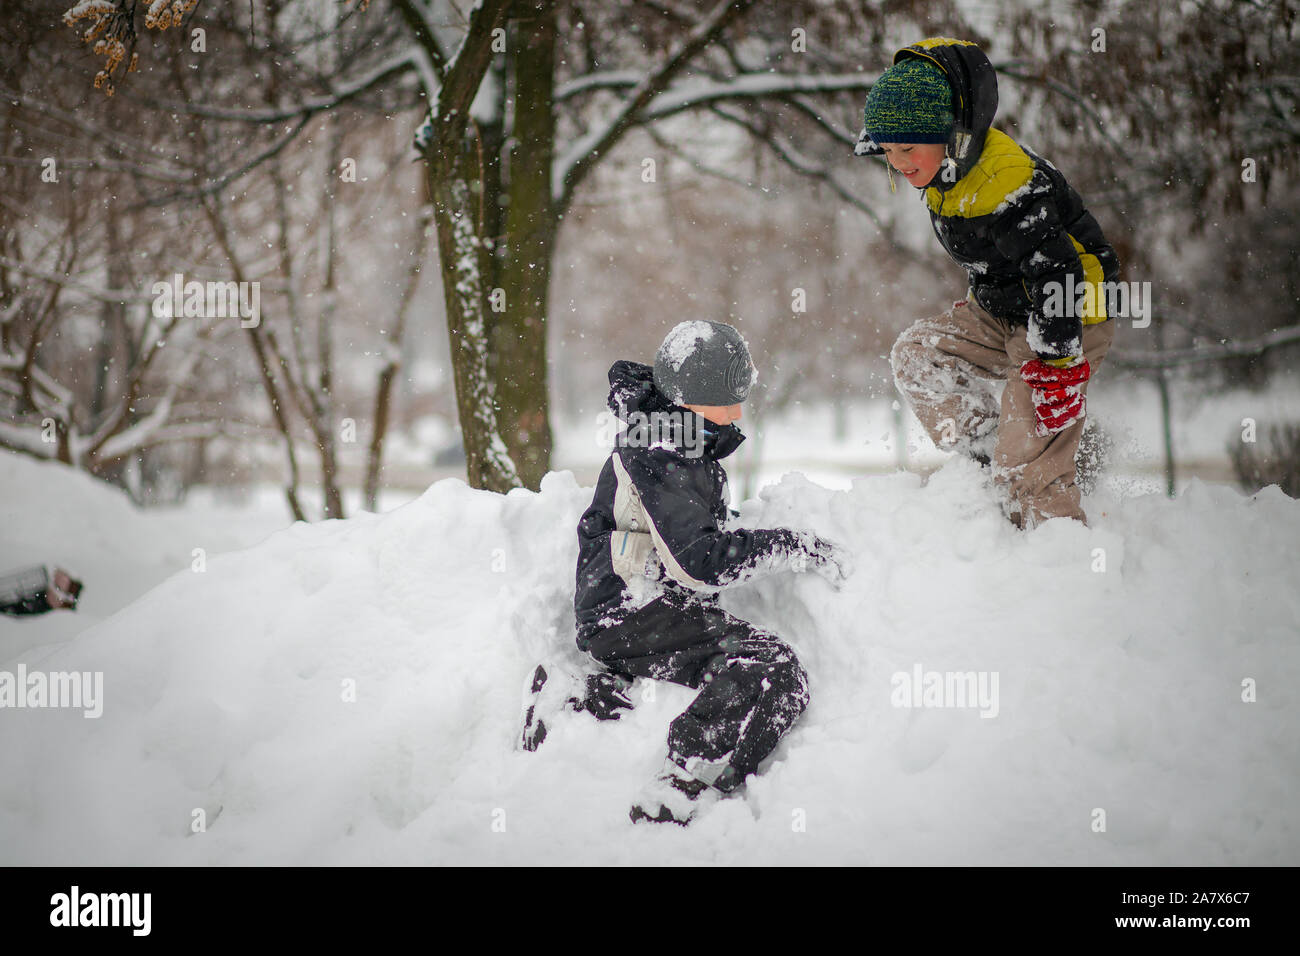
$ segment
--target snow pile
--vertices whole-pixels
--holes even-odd
[[[78,710],[0,709],[0,864],[501,863],[1294,864],[1300,861],[1298,717],[1300,599],[1293,546],[1300,537],[1300,504],[1269,488],[1250,500],[1229,489],[1194,483],[1179,500],[1093,498],[1094,528],[1056,521],[1023,535],[1004,522],[978,469],[955,459],[925,483],[907,473],[856,480],[849,491],[830,491],[792,473],[743,506],[741,524],[813,528],[853,548],[858,570],[842,593],[812,575],[768,577],[726,594],[728,609],[777,632],[795,647],[810,674],[812,705],[742,797],[723,801],[686,829],[630,825],[628,802],[662,764],[667,723],[693,698],[690,689],[641,681],[631,690],[638,707],[615,724],[566,713],[536,754],[516,750],[522,689],[541,658],[571,651],[576,522],[591,496],[567,472],[548,475],[540,492],[495,496],[446,480],[395,512],[284,529],[256,547],[208,558],[205,572],[181,570],[137,602],[40,659],[43,670],[103,672],[103,717],[86,720]],[[995,708],[895,706],[911,674],[975,673],[999,694]],[[0,666],[37,665],[21,654]]]
[[[276,488],[253,506],[214,502],[202,493],[191,494],[183,508],[137,509],[123,493],[81,471],[51,461],[39,462],[22,455],[0,451],[0,573],[35,564],[61,565],[84,582],[77,612],[14,620],[0,615],[0,668],[11,656],[44,646],[56,646],[118,611],[176,572],[207,556],[254,544],[289,523],[282,494]],[[0,734],[5,722],[0,711]]]

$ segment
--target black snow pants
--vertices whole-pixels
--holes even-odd
[[[689,707],[671,723],[668,738],[670,760],[723,791],[736,789],[772,750],[809,703],[807,675],[791,648],[777,637],[731,615],[712,604],[668,593],[639,609],[617,624],[584,636],[582,643],[592,656],[616,673],[673,682],[701,690]]]

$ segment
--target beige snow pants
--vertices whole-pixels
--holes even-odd
[[[991,315],[970,296],[944,313],[915,323],[899,337],[890,355],[897,388],[907,397],[916,416],[938,447],[992,460],[994,480],[1008,517],[1019,527],[1031,527],[1052,517],[1071,517],[1086,523],[1075,481],[1075,457],[1084,425],[1083,417],[1056,434],[1039,438],[1030,388],[1019,378],[1020,365],[1036,357],[1027,342],[1026,328]],[[1094,377],[1116,333],[1114,319],[1083,326],[1082,348]],[[996,379],[1006,381],[999,406],[993,391]]]

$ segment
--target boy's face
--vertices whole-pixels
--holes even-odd
[[[885,143],[880,145],[884,151],[888,162],[905,177],[910,184],[919,189],[927,186],[938,171],[944,159],[944,144],[919,144]]]
[[[741,405],[720,406],[688,405],[683,406],[700,415],[716,425],[725,426],[741,419],[742,415]]]

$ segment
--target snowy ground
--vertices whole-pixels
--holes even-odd
[[[636,685],[637,709],[615,724],[567,714],[538,753],[516,751],[521,688],[539,658],[570,654],[576,519],[591,497],[568,473],[549,475],[540,494],[488,495],[447,480],[392,512],[265,533],[278,522],[268,511],[139,514],[108,489],[58,467],[2,456],[5,567],[42,558],[65,562],[88,580],[82,612],[0,623],[0,670],[103,672],[103,716],[93,720],[72,709],[0,709],[0,863],[783,863],[1300,864],[1300,703],[1300,593],[1294,543],[1300,539],[1300,505],[1271,488],[1250,499],[1229,488],[1192,482],[1178,499],[1121,496],[1115,482],[1087,504],[1094,528],[1056,521],[1025,535],[1006,525],[974,466],[954,459],[927,481],[906,473],[861,478],[835,491],[791,473],[742,506],[744,524],[808,526],[846,542],[856,553],[857,574],[840,594],[815,577],[775,576],[727,595],[730,610],[776,631],[795,647],[810,674],[813,703],[743,798],[724,801],[686,830],[631,826],[627,802],[662,763],[666,727],[693,692],[670,685]],[[915,670],[997,675],[996,717],[977,708],[896,707],[894,675]],[[206,570],[191,570],[193,547],[206,547]],[[1243,682],[1255,682],[1255,701],[1243,702]]]

